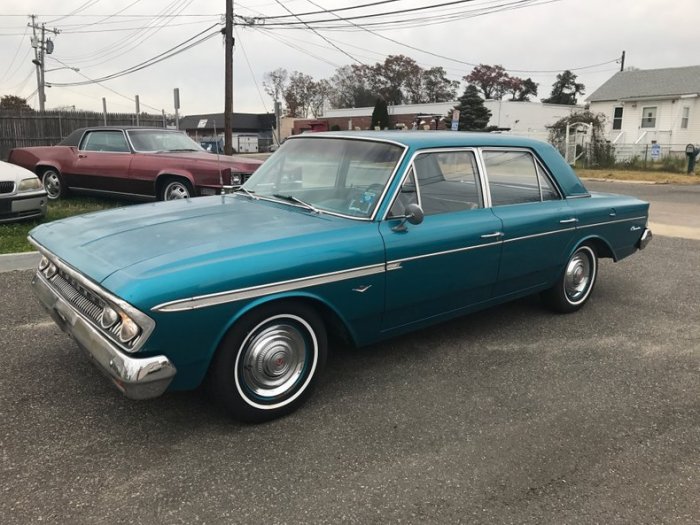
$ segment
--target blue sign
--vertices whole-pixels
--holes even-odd
[[[660,156],[661,150],[660,144],[656,143],[653,143],[651,147],[651,156],[652,160],[658,160]]]
[[[453,119],[451,123],[451,130],[453,131],[457,131],[458,129],[458,127],[459,121]]]

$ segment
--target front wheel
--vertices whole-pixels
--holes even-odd
[[[261,422],[279,417],[297,409],[309,395],[325,363],[327,351],[327,336],[323,321],[313,309],[303,304],[290,302],[266,305],[246,315],[232,327],[220,345],[210,371],[210,384],[213,395],[220,401],[236,419],[249,422]]]
[[[190,198],[193,196],[193,191],[189,182],[185,180],[172,178],[165,181],[159,196],[161,200],[166,201]]]
[[[562,273],[555,286],[544,292],[543,297],[546,305],[557,312],[568,313],[576,311],[582,307],[588,299],[593,289],[596,280],[598,263],[596,252],[592,246],[583,245],[576,250],[566,264]]]

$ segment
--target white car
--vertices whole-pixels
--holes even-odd
[[[35,174],[28,170],[19,166],[0,161],[0,223],[43,217],[47,210],[47,194],[41,182]]]

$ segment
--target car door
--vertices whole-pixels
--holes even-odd
[[[534,290],[554,281],[566,261],[574,239],[577,219],[574,211],[560,193],[542,165],[529,150],[497,148],[481,150],[489,192],[489,198],[494,214],[502,221],[503,247],[497,284],[494,289],[494,297],[500,297]]]
[[[481,178],[475,152],[468,149],[453,150],[432,150],[420,152],[415,156],[386,218],[379,226],[385,245],[387,263],[385,313],[382,323],[383,331],[392,331],[441,316],[448,316],[469,307],[489,300],[497,277],[501,247],[501,222],[484,203]],[[418,225],[406,224],[399,219],[408,203],[419,203],[424,213],[424,220]]]
[[[76,160],[74,166],[70,185],[77,189],[81,188],[99,191],[126,193],[131,193],[129,186],[129,172],[132,154],[122,130],[89,130],[84,135],[79,146]]]

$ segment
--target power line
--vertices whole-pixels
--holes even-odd
[[[4,74],[0,77],[0,81],[5,79],[12,68],[18,55],[23,43],[28,30],[28,26],[25,26],[25,30],[20,41],[12,59]]]
[[[364,64],[356,58],[339,47],[330,41],[325,37],[312,28],[298,16],[293,14],[280,0],[274,0],[289,13],[292,15],[310,30],[315,34],[327,42],[336,49],[340,52],[359,64],[362,65]]]
[[[266,113],[268,113],[267,107],[263,98],[262,93],[257,81],[247,54],[243,45],[242,40],[238,35],[238,31],[234,29],[238,43],[240,46],[242,51],[250,73],[253,81],[258,92],[261,102]]]
[[[219,30],[204,36],[204,34],[220,24],[217,23],[196,34],[188,39],[165,51],[140,63],[120,71],[86,82],[56,83],[52,83],[52,85],[59,86],[71,86],[86,85],[92,83],[102,82],[130,74],[139,71],[168,59],[206,41],[219,34]]]
[[[57,18],[50,20],[47,23],[51,24],[63,19],[73,16],[82,11],[92,6],[101,1],[102,0],[88,0],[82,4],[77,8],[73,11],[66,15],[61,16]]]

